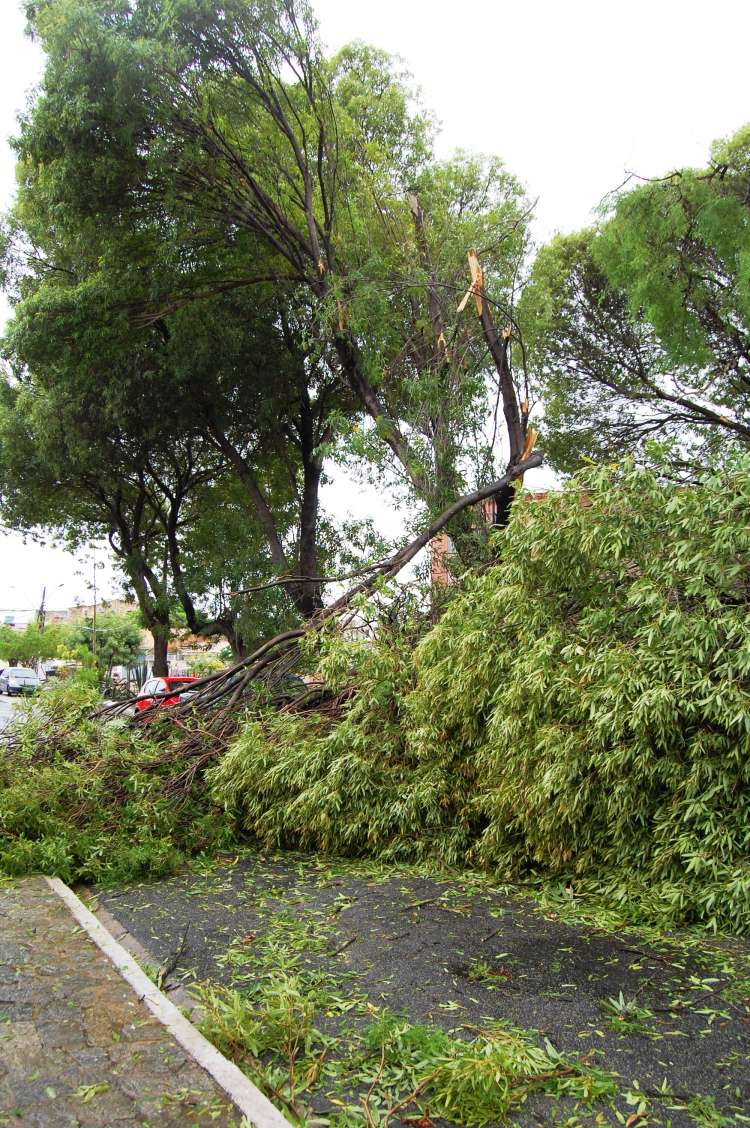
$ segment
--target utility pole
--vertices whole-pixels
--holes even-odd
[[[46,617],[46,611],[45,607],[46,599],[46,585],[43,588],[40,607],[37,613],[37,625],[40,631],[43,632],[45,627]]]

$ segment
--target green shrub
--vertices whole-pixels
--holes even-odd
[[[415,739],[411,714],[417,677],[411,638],[383,628],[376,644],[366,646],[333,637],[326,645],[320,672],[338,689],[349,681],[355,690],[332,716],[326,711],[298,715],[274,709],[259,710],[244,723],[227,751],[205,775],[215,802],[222,805],[241,833],[261,841],[265,846],[310,849],[352,856],[376,855],[386,861],[437,861],[450,867],[465,864],[486,823],[475,801],[478,787],[475,762],[457,742],[434,743]]]
[[[417,745],[407,753],[402,707],[413,686],[413,647],[409,638],[384,629],[376,647],[333,639],[325,647],[321,669],[330,684],[345,683],[352,668],[356,669],[356,695],[344,705],[341,717],[333,721],[328,715],[296,715],[268,709],[247,722],[225,756],[206,774],[216,799],[237,816],[243,830],[269,845],[314,848],[351,855],[375,853],[387,859],[423,858],[436,854],[452,864],[463,860],[472,840],[466,817],[466,797],[460,793],[461,763],[440,762],[431,748],[425,756]]]
[[[188,673],[192,676],[202,678],[225,668],[228,663],[224,661],[219,657],[213,654],[206,653],[194,656],[188,661]]]
[[[425,744],[457,739],[474,759],[482,785],[476,803],[488,823],[471,856],[509,875],[533,869],[597,881],[625,899],[637,883],[658,894],[664,915],[747,931],[750,927],[750,809],[747,790],[750,779],[750,621],[748,615],[750,548],[750,465],[745,462],[723,477],[710,478],[699,489],[665,485],[654,471],[628,467],[591,473],[585,494],[579,483],[545,501],[519,505],[503,546],[503,563],[472,582],[419,650],[419,685],[414,697],[415,732]]]
[[[0,757],[0,873],[16,876],[32,872],[55,874],[70,882],[78,880],[112,882],[159,876],[176,871],[189,855],[221,846],[229,837],[220,811],[212,807],[199,783],[188,794],[170,793],[167,784],[185,765],[168,756],[169,746],[120,722],[105,724],[91,720],[91,710],[99,695],[90,687],[76,681],[46,691],[25,708],[8,749]]]
[[[652,916],[750,932],[750,575],[750,462],[745,461],[691,488],[663,482],[657,470],[627,466],[594,471],[541,501],[518,499],[509,528],[498,536],[499,563],[467,582],[417,648],[385,629],[376,645],[330,643],[322,669],[355,689],[338,719],[304,718],[269,713],[248,723],[211,775],[214,797],[238,815],[244,829],[271,843],[480,864],[512,878],[542,872],[632,903]]]

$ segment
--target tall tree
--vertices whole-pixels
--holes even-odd
[[[435,510],[462,478],[464,438],[476,431],[486,398],[488,372],[495,372],[509,426],[509,459],[517,462],[525,441],[525,416],[510,370],[510,337],[497,332],[485,291],[478,336],[457,328],[454,305],[469,239],[483,247],[487,278],[506,324],[524,239],[524,207],[519,187],[499,166],[459,160],[442,169],[431,160],[429,119],[414,110],[411,93],[387,56],[366,47],[348,48],[332,60],[324,58],[309,8],[291,0],[230,0],[219,9],[207,2],[111,4],[79,0],[39,0],[30,15],[50,57],[41,95],[23,128],[18,150],[28,185],[79,230],[104,218],[131,231],[156,222],[184,234],[174,258],[184,267],[168,308],[246,287],[268,286],[295,292],[307,306],[321,359],[370,420],[370,439],[388,449],[416,497]],[[235,272],[208,279],[193,272],[195,244],[207,233],[233,250]],[[92,165],[84,192],[77,190],[82,167]],[[449,225],[466,240],[457,256]]]
[[[172,602],[163,498],[156,491],[147,466],[147,454],[116,432],[103,433],[102,420],[90,411],[85,419],[77,415],[63,396],[39,391],[32,385],[0,384],[0,507],[7,525],[27,531],[40,527],[55,530],[72,548],[93,539],[106,538],[137,600],[142,619],[154,637],[154,671],[160,674],[166,673]],[[203,475],[189,456],[187,474],[192,474],[192,487],[199,483]]]

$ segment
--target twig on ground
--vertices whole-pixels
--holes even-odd
[[[163,966],[159,970],[157,977],[157,987],[161,989],[168,976],[174,971],[185,949],[187,937],[191,923],[187,921],[181,939],[176,949]]]
[[[359,935],[355,934],[349,938],[337,948],[328,954],[332,957],[339,955],[359,939]]]
[[[381,1051],[381,1057],[379,1067],[377,1072],[371,1083],[365,1096],[362,1100],[364,1114],[367,1122],[368,1128],[377,1128],[372,1116],[370,1108],[370,1102],[372,1094],[383,1072],[385,1061],[385,1046],[383,1045]]]
[[[433,897],[427,898],[413,902],[401,907],[400,911],[407,911],[411,909],[416,909],[439,901],[443,898],[444,894],[442,893]]]

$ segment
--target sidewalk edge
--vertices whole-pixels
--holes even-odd
[[[254,1128],[290,1128],[290,1123],[246,1076],[239,1068],[216,1049],[151,981],[133,958],[65,883],[58,878],[45,876],[45,880],[54,893],[63,901],[74,917],[148,1008],[183,1048],[214,1080]]]
[[[89,904],[83,901],[84,907],[90,910],[95,918],[138,964],[142,968],[146,965],[157,968],[160,963],[158,957],[141,943],[126,927],[121,921],[110,913],[101,903]],[[161,991],[193,1025],[198,1025],[204,1012],[197,1000],[188,993],[178,979],[169,977],[161,984]]]

